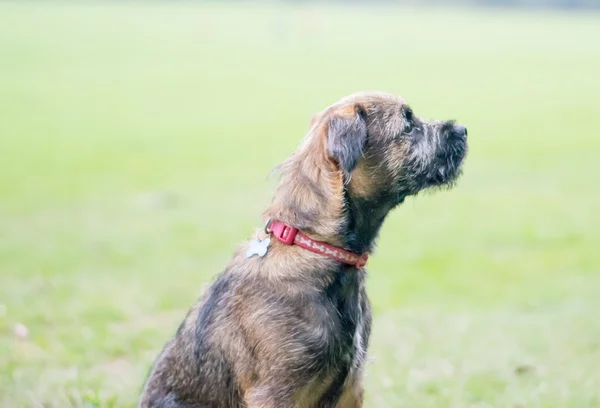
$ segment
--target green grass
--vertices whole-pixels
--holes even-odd
[[[422,117],[456,118],[469,127],[470,151],[458,188],[409,200],[387,221],[370,264],[369,291],[376,311],[366,386],[368,407],[600,407],[600,178],[599,174],[600,14],[523,14],[505,11],[456,11],[383,8],[290,8],[151,3],[29,4],[4,3],[0,5],[0,407],[133,407],[150,364],[209,280],[221,270],[238,243],[259,226],[259,214],[268,201],[274,181],[266,177],[273,166],[292,152],[306,130],[311,114],[350,92],[373,89],[402,94]]]

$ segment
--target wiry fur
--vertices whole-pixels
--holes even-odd
[[[273,239],[265,257],[246,258],[247,243],[242,244],[225,270],[190,311],[174,336],[166,345],[155,362],[148,379],[140,403],[141,407],[197,408],[362,407],[362,375],[371,325],[370,305],[364,288],[365,270],[345,265],[295,246],[287,246]],[[294,226],[314,238],[360,253],[372,250],[376,236],[387,213],[407,196],[429,187],[450,184],[457,176],[466,151],[466,130],[449,122],[427,122],[415,117],[401,98],[381,93],[360,93],[346,98],[313,117],[310,130],[299,149],[280,166],[281,180],[264,215],[265,220],[272,217]],[[259,230],[254,237],[262,240],[267,235]]]

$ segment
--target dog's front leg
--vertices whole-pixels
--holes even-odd
[[[335,408],[363,408],[363,389],[359,386],[355,387],[346,389],[340,398]]]

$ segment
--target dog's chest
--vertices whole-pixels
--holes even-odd
[[[317,406],[330,407],[335,406],[346,389],[356,383],[361,378],[361,372],[366,356],[366,348],[369,334],[370,320],[370,313],[362,281],[362,275],[356,274],[357,270],[353,275],[342,274],[338,280],[328,289],[328,303],[333,307],[329,310],[331,321],[337,322],[330,327],[330,335],[328,345],[327,368],[323,373],[323,380],[329,384],[327,389],[322,396]]]
[[[339,319],[339,327],[337,333],[337,349],[340,353],[334,356],[335,362],[338,367],[347,365],[347,370],[348,374],[362,366],[366,356],[366,346],[368,342],[370,319],[370,312],[367,301],[363,281],[363,276],[356,273],[353,275],[342,275],[337,283],[337,287],[333,288],[330,297],[333,303],[336,307],[336,313]]]
[[[351,371],[361,368],[366,358],[366,348],[368,341],[369,333],[366,327],[366,321],[371,318],[366,314],[371,312],[364,309],[364,301],[361,297],[367,295],[362,292],[358,304],[358,309],[356,326],[353,339],[353,355]]]

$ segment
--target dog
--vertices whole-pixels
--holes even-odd
[[[364,92],[347,96],[313,117],[309,131],[296,152],[279,166],[280,181],[263,216],[266,228],[256,232],[253,239],[241,245],[228,265],[189,312],[173,338],[166,344],[150,370],[140,401],[141,408],[252,408],[317,407],[360,408],[363,404],[362,380],[371,326],[371,307],[365,291],[365,265],[386,215],[407,197],[432,187],[452,186],[460,174],[467,149],[467,128],[452,121],[427,121],[417,116],[402,98],[381,92]]]

